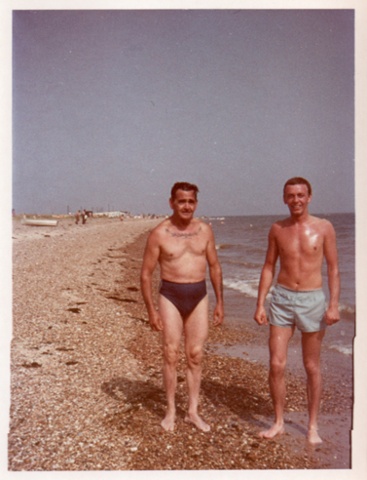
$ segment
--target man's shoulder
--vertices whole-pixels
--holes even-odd
[[[289,217],[287,218],[280,219],[274,222],[271,226],[270,231],[276,231],[290,225],[290,219]]]
[[[209,225],[204,219],[200,218],[197,218],[193,219],[196,223],[206,229],[211,229],[210,223]]]
[[[164,220],[160,222],[157,226],[155,226],[151,232],[151,236],[153,234],[158,235],[164,232],[168,227],[170,223],[170,222],[169,218],[165,218]]]
[[[317,228],[330,230],[328,229],[333,229],[333,225],[332,224],[328,219],[320,217],[315,216],[311,215],[313,216],[310,216],[310,220],[311,224]]]
[[[335,240],[336,236],[335,230],[333,224],[328,219],[314,216],[310,216],[310,228],[312,231],[326,242]]]
[[[168,223],[169,223],[167,218],[166,218],[151,230],[149,234],[148,241],[152,242],[153,241],[159,241],[159,240],[167,229]]]
[[[213,231],[211,225],[204,220],[202,219],[196,218],[197,223],[199,231],[203,232],[204,234],[209,236],[213,235]]]

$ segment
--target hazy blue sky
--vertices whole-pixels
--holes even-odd
[[[65,213],[80,208],[127,210],[134,212],[169,213],[168,199],[171,186],[176,181],[192,181],[200,187],[198,214],[213,215],[287,213],[281,198],[282,185],[287,178],[297,175],[305,176],[313,183],[314,195],[311,211],[315,213],[354,211],[354,15],[352,10],[120,11],[14,11],[13,16],[13,205],[16,212]]]

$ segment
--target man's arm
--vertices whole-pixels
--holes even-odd
[[[222,324],[224,320],[224,311],[223,290],[222,271],[221,266],[218,259],[217,252],[215,246],[215,242],[214,235],[210,227],[208,225],[209,234],[209,238],[207,248],[207,258],[209,269],[210,278],[216,298],[216,305],[214,311],[214,318],[213,325],[218,326]]]
[[[157,265],[160,253],[159,244],[157,238],[157,234],[154,230],[148,238],[145,249],[141,271],[141,288],[142,294],[147,310],[150,324],[152,328],[157,331],[161,331],[163,329],[163,325],[153,299],[152,281],[153,273]]]
[[[337,251],[335,230],[329,221],[328,223],[327,221],[324,242],[324,253],[327,265],[327,270],[329,294],[330,298],[328,307],[325,316],[326,325],[331,325],[339,321],[340,317],[339,312],[340,280],[338,261],[338,255]]]
[[[254,317],[254,320],[260,325],[267,325],[268,323],[265,307],[265,303],[266,297],[272,284],[275,272],[275,268],[278,257],[278,251],[275,233],[275,227],[273,224],[268,236],[268,246],[265,261],[262,269],[258,291],[257,306]]]

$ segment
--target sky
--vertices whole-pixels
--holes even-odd
[[[310,210],[314,213],[353,212],[355,199],[354,182],[354,10],[328,10],[55,10],[13,11],[13,207],[17,213],[66,213],[82,207],[96,211],[117,210],[139,213],[170,214],[168,196],[175,181],[195,182],[200,189],[198,215],[256,215],[288,213],[282,201],[282,186],[289,177],[304,176],[311,182],[314,192]]]

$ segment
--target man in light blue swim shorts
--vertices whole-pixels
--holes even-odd
[[[302,177],[293,177],[286,182],[283,189],[283,199],[289,210],[291,216],[273,224],[269,232],[267,253],[261,275],[258,293],[257,306],[254,318],[259,325],[270,325],[269,347],[270,357],[269,385],[275,413],[275,420],[272,426],[259,434],[263,438],[273,438],[277,435],[284,433],[284,410],[286,394],[285,377],[288,344],[296,328],[300,330],[302,335],[302,349],[303,361],[307,377],[307,389],[309,418],[307,439],[313,446],[323,442],[319,436],[317,421],[322,389],[320,362],[321,343],[327,327],[339,321],[339,304],[340,283],[335,231],[332,225],[329,221],[310,215],[307,209],[313,195],[310,183]],[[322,284],[322,265],[324,257],[327,265],[329,300],[326,305]],[[273,289],[268,318],[265,308],[265,300],[274,280],[275,269],[279,258],[280,266],[276,284]]]
[[[286,288],[277,283],[272,290],[272,297],[269,309],[269,324],[281,327],[296,327],[302,332],[316,332],[326,329],[326,324],[324,318],[326,307],[325,295],[322,289],[306,291],[296,291]]]

